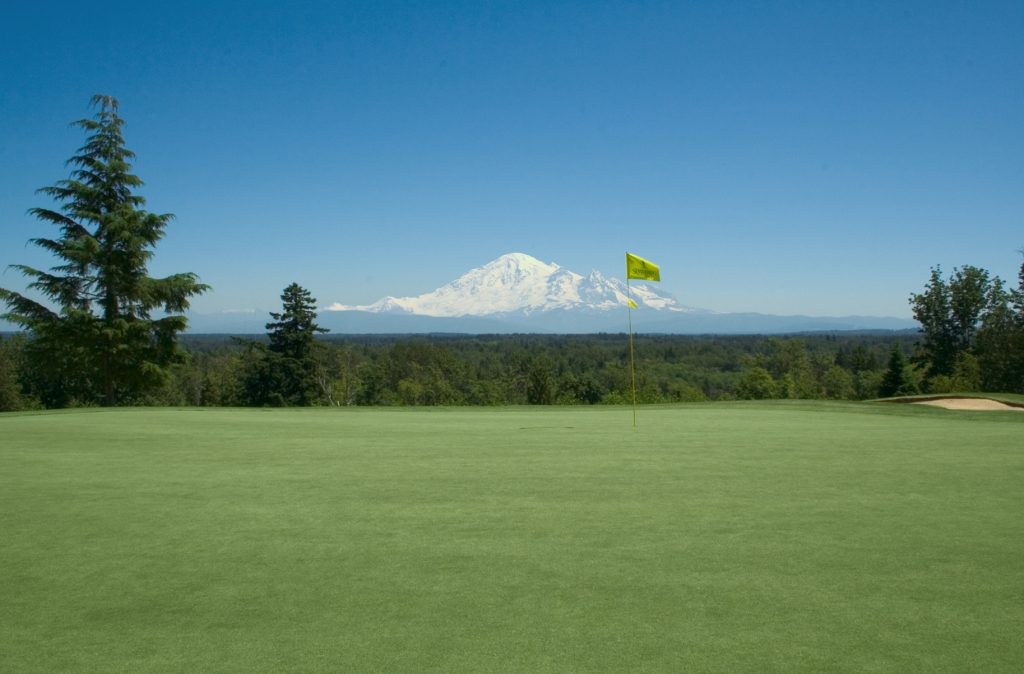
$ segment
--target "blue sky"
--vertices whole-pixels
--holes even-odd
[[[25,242],[54,232],[25,214],[30,207],[51,205],[34,190],[68,176],[64,163],[84,138],[69,122],[90,115],[89,97],[100,92],[118,97],[149,210],[177,215],[150,266],[153,274],[196,271],[214,290],[193,303],[197,312],[278,308],[280,291],[293,280],[310,289],[323,306],[426,292],[502,254],[519,250],[583,273],[595,268],[621,278],[625,249],[661,263],[664,288],[685,304],[722,311],[909,316],[907,295],[922,288],[931,266],[978,265],[1015,282],[1024,246],[1024,2],[598,2],[304,2],[44,3],[4,0],[0,44],[0,268],[16,262],[48,268],[54,261]],[[5,270],[0,286],[22,291],[23,277]]]

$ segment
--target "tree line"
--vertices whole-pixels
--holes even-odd
[[[296,349],[279,326],[263,338],[216,335],[185,336],[182,340],[185,357],[169,368],[164,384],[134,399],[131,404],[203,406],[496,405],[581,405],[630,403],[631,397],[629,350],[627,335],[536,335],[330,336],[311,339]],[[638,401],[647,403],[780,398],[864,400],[880,396],[892,351],[909,352],[918,336],[912,332],[869,334],[822,334],[782,337],[637,335],[635,339]],[[27,346],[31,338],[19,334],[0,343],[0,405],[49,406],[63,399],[47,399],[47,379],[33,369]],[[920,383],[920,371],[907,361],[902,377]],[[101,399],[72,400],[71,405],[101,404]],[[290,320],[284,311],[272,325]],[[5,370],[8,394],[3,395]]]
[[[0,410],[101,405],[195,405],[212,406],[594,404],[623,403],[632,400],[628,345],[623,335],[541,336],[327,337],[316,323],[315,299],[296,282],[282,291],[282,312],[273,312],[264,338],[183,337],[190,299],[210,289],[191,271],[153,279],[146,268],[173,215],[149,213],[135,190],[144,183],[130,171],[133,153],[125,147],[116,98],[94,96],[95,116],[75,123],[87,133],[86,142],[69,161],[71,176],[39,191],[60,207],[31,209],[30,214],[57,229],[57,236],[31,239],[59,262],[49,271],[14,264],[44,301],[0,287],[0,302],[9,308],[2,318],[20,325],[25,332],[0,340]],[[637,399],[643,402],[784,398],[864,399],[924,392],[979,391],[1024,392],[1024,264],[1016,290],[981,268],[965,265],[946,277],[936,266],[922,292],[908,298],[921,333],[812,335],[796,337],[727,337],[637,336]]]
[[[1024,263],[1019,270],[1019,286],[1011,290],[1003,280],[984,269],[969,265],[955,269],[946,279],[940,267],[933,268],[923,291],[909,296],[914,317],[921,325],[921,337],[913,360],[922,370],[925,387],[930,391],[942,392],[951,390],[1024,392]]]

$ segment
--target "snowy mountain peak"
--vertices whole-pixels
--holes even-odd
[[[361,311],[377,313],[400,313],[440,317],[485,316],[516,314],[528,315],[533,313],[560,310],[601,312],[624,308],[627,303],[627,287],[622,281],[604,276],[596,269],[586,277],[553,263],[545,263],[525,253],[509,253],[464,274],[457,279],[429,293],[415,297],[396,298],[389,296],[368,305],[352,306],[336,303],[326,309],[332,311]],[[645,284],[631,285],[633,298],[637,305],[661,311],[682,312],[688,310],[669,295],[658,291]]]
[[[481,269],[508,268],[520,268],[549,272],[560,267],[554,263],[547,264],[536,258],[524,253],[513,252],[501,256],[483,266]]]
[[[478,293],[477,286],[489,288],[503,287],[508,288],[516,286],[535,284],[559,272],[560,268],[556,263],[546,264],[531,256],[521,253],[511,253],[502,256],[480,267],[464,274],[457,280],[439,290],[450,287],[468,288],[472,293]]]

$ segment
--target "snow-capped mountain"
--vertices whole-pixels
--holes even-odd
[[[628,300],[626,284],[618,279],[606,277],[596,270],[586,276],[522,253],[510,253],[469,272],[436,290],[416,297],[385,297],[369,305],[353,306],[336,303],[320,311],[317,322],[335,334],[413,334],[450,333],[473,334],[550,333],[568,334],[625,332],[629,326],[640,332],[668,334],[773,334],[812,331],[861,330],[897,330],[917,327],[908,319],[855,316],[836,317],[778,316],[750,313],[722,313],[683,306],[670,295],[646,283],[630,283],[631,296],[640,309],[627,325],[626,307]],[[196,333],[260,334],[264,331],[268,315],[265,310],[247,314],[190,315],[190,331]]]
[[[545,263],[527,254],[511,252],[466,273],[457,279],[431,292],[415,297],[385,297],[369,305],[351,306],[337,303],[327,307],[327,311],[354,311],[440,317],[506,317],[513,315],[529,316],[539,313],[568,311],[577,312],[603,312],[625,309],[628,299],[626,284],[618,279],[605,277],[596,270],[585,276],[552,263]],[[630,286],[631,296],[638,306],[662,312],[677,313],[691,311],[670,295],[641,282]]]

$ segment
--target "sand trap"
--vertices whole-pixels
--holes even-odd
[[[996,400],[981,398],[943,398],[941,399],[923,400],[914,402],[913,404],[921,404],[935,406],[947,409],[960,410],[1001,411],[1011,411],[1024,412],[1024,408],[1016,407]]]

